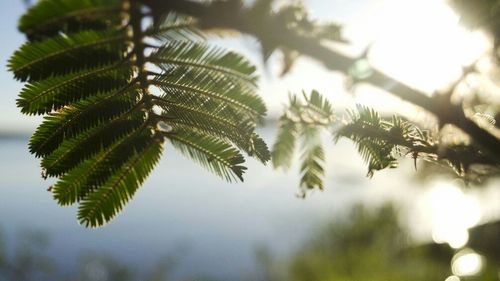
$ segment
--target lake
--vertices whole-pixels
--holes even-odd
[[[313,192],[304,200],[296,196],[298,181],[297,165],[286,173],[250,160],[244,183],[234,184],[226,183],[173,150],[168,144],[162,160],[145,184],[117,218],[106,226],[96,229],[87,229],[76,222],[76,207],[59,207],[47,190],[52,180],[43,181],[37,161],[27,150],[27,138],[0,140],[0,226],[6,237],[8,254],[13,255],[22,236],[34,232],[47,236],[50,243],[45,251],[65,273],[71,274],[77,270],[82,254],[94,253],[111,257],[127,265],[133,265],[141,271],[148,271],[167,257],[174,260],[173,276],[175,280],[200,274],[214,277],[220,280],[237,280],[244,275],[251,275],[256,269],[255,250],[264,246],[278,256],[283,256],[292,251],[322,222],[342,217],[352,204],[362,201],[378,204],[394,198],[400,202],[412,202],[419,193],[418,188],[412,188],[404,174],[393,170],[380,172],[371,180],[364,177],[366,169],[350,143],[342,143],[327,150],[327,170],[325,190]],[[274,131],[265,128],[262,132],[268,144],[272,142]]]

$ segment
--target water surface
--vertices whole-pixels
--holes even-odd
[[[83,253],[91,252],[102,253],[115,257],[124,263],[140,265],[141,270],[147,270],[166,257],[175,257],[175,276],[184,278],[195,273],[202,273],[225,280],[232,280],[255,270],[255,249],[263,244],[279,255],[291,251],[322,221],[342,216],[350,204],[369,196],[371,201],[399,195],[376,190],[390,177],[383,174],[375,182],[364,178],[365,167],[355,153],[351,145],[342,143],[328,153],[329,160],[327,169],[326,191],[314,192],[304,200],[296,197],[298,182],[297,166],[288,173],[276,171],[250,159],[244,183],[234,184],[226,183],[173,150],[168,145],[161,162],[141,189],[116,219],[104,227],[96,229],[86,229],[78,224],[76,218],[76,207],[59,207],[46,188],[53,182],[49,178],[46,182],[41,178],[37,160],[27,150],[28,138],[0,140],[0,225],[6,233],[10,251],[14,251],[16,238],[24,232],[39,231],[46,234],[51,240],[47,253],[56,259],[58,265],[70,273],[78,267],[78,257]],[[269,143],[274,133],[266,128],[263,132]],[[379,194],[377,199],[372,194]]]

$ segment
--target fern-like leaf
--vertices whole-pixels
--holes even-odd
[[[262,100],[255,92],[256,75],[254,66],[235,53],[212,47],[201,41],[204,35],[195,28],[196,20],[170,12],[163,15],[155,14],[150,28],[144,28],[142,24],[148,16],[146,3],[139,1],[99,0],[40,0],[20,20],[19,27],[29,40],[13,54],[7,65],[17,79],[27,82],[20,94],[17,103],[23,113],[46,115],[30,140],[30,151],[40,158],[44,177],[52,176],[59,178],[51,189],[55,198],[61,205],[80,203],[78,218],[81,223],[90,227],[102,225],[114,217],[125,205],[144,181],[159,159],[166,137],[181,151],[226,180],[243,180],[244,162],[241,150],[265,163],[269,158],[269,152],[265,143],[255,132],[256,125],[267,112]],[[155,87],[163,92],[160,96],[156,95]],[[173,131],[163,129],[170,127]]]
[[[90,97],[45,117],[43,122],[36,130],[31,139],[29,144],[30,152],[39,157],[46,156],[51,153],[66,139],[70,139],[85,131],[114,119],[118,116],[130,110],[136,105],[138,98],[138,94],[133,91],[131,95],[120,96],[118,92],[114,91]]]
[[[98,93],[111,91],[120,87],[127,83],[130,79],[132,72],[130,65],[126,64],[112,64],[83,70],[65,75],[52,77],[29,84],[21,91],[17,104],[25,114],[45,114],[86,97]]]
[[[365,106],[357,105],[357,111],[348,111],[351,121],[336,132],[335,139],[337,140],[341,137],[345,137],[351,139],[355,144],[359,153],[363,159],[368,165],[367,177],[373,177],[375,171],[387,168],[395,168],[397,165],[397,161],[393,154],[396,147],[396,143],[391,142],[384,138],[376,137],[379,135],[387,135],[389,131],[388,129],[394,127],[399,129],[401,133],[408,128],[405,123],[398,119],[394,119],[396,127],[382,119],[377,111]],[[370,131],[371,133],[367,135],[365,131]],[[396,129],[392,132],[396,132]]]
[[[163,69],[167,71],[178,67],[186,67],[196,69],[202,69],[211,73],[215,76],[233,78],[237,81],[245,81],[252,84],[256,84],[257,78],[255,75],[255,67],[242,57],[234,52],[229,52],[219,48],[209,46],[203,43],[188,41],[173,41],[161,48],[150,56],[150,61],[156,64]]]
[[[323,184],[324,170],[323,166],[325,161],[323,146],[320,139],[318,127],[313,126],[304,126],[302,134],[305,137],[302,145],[301,165],[300,169],[301,175],[300,185],[304,190],[317,188],[321,190],[323,189]]]
[[[285,170],[290,168],[295,150],[297,136],[299,127],[297,123],[294,122],[285,116],[282,116],[279,121],[278,133],[277,138],[273,147],[271,155],[272,162],[274,167],[277,168],[281,167],[285,169]]]
[[[20,31],[26,34],[30,40],[37,40],[56,35],[60,32],[69,33],[87,29],[103,29],[108,28],[113,25],[117,25],[120,21],[119,13],[122,7],[120,0],[81,0],[77,1],[71,0],[54,0],[50,1],[44,0],[34,5],[20,18],[18,26]]]
[[[248,119],[244,116],[240,116],[224,104],[214,103],[210,101],[202,101],[198,99],[179,100],[174,98],[168,101],[165,97],[160,100],[159,105],[165,110],[164,117],[168,119],[168,123],[175,128],[181,128],[199,131],[209,135],[227,140],[231,142],[249,155],[257,157],[260,161],[264,163],[268,161],[270,157],[267,146],[259,136],[254,133],[255,127],[255,123]]]
[[[153,144],[156,141],[148,130],[144,130],[144,127],[140,127],[117,139],[111,144],[97,154],[78,165],[63,175],[56,184],[52,188],[55,199],[62,205],[69,205],[84,199],[89,193],[98,188],[119,170],[122,164],[132,157],[133,153],[145,150],[148,146]]]
[[[44,79],[54,75],[60,75],[98,66],[108,63],[112,63],[121,60],[126,49],[124,42],[127,36],[122,32],[113,31],[83,31],[78,33],[67,35],[60,35],[37,42],[25,44],[13,54],[9,61],[8,67],[14,73],[16,78],[22,81],[34,81]]]
[[[318,92],[314,90],[308,95],[303,91],[303,100],[294,95],[290,96],[289,105],[285,113],[280,117],[278,131],[278,135],[272,151],[272,161],[274,167],[290,168],[298,141],[302,140],[300,159],[300,196],[305,196],[307,190],[317,189],[322,190],[324,186],[323,180],[324,176],[324,164],[325,158],[323,145],[321,141],[321,134],[328,129],[333,123],[335,119],[333,108],[329,101]]]
[[[302,163],[300,169],[301,176],[300,183],[301,188],[310,190],[317,188],[321,190],[323,189],[324,185],[323,186],[324,169],[323,167],[325,158],[323,149],[322,145],[314,145],[303,152],[302,159]]]
[[[231,145],[220,140],[209,136],[192,132],[178,130],[166,136],[172,141],[173,146],[186,155],[193,159],[212,172],[225,179],[231,181],[238,179],[243,181],[243,174],[247,167],[240,165],[244,163],[244,157],[234,148]]]
[[[196,20],[190,17],[185,16],[174,13],[168,13],[159,20],[160,24],[150,26],[145,32],[146,35],[150,35],[157,40],[162,41],[183,41],[190,42],[195,39],[199,40],[204,38],[204,36],[196,27]]]
[[[331,119],[333,116],[334,112],[331,103],[321,95],[318,91],[314,90],[313,90],[310,95],[309,97],[304,94],[304,98],[307,104],[308,108],[311,112],[308,114],[318,114],[320,118]]]
[[[254,93],[254,90],[244,85],[233,83],[232,79],[221,76],[214,77],[211,72],[195,69],[191,70],[182,68],[176,71],[168,72],[153,81],[154,85],[158,86],[167,94],[173,95],[194,96],[203,96],[204,98],[226,104],[241,113],[256,121],[261,119],[266,113],[266,108],[261,98]]]
[[[59,147],[50,154],[43,158],[41,165],[48,176],[60,176],[79,163],[99,152],[102,148],[111,145],[115,140],[120,138],[137,129],[143,125],[145,121],[143,114],[138,114],[130,117],[127,111],[125,114],[121,115],[114,119],[101,125],[79,134],[73,138],[70,138],[61,143]]]
[[[162,144],[160,140],[156,140],[146,146],[141,150],[135,150],[131,153],[131,157],[125,162],[121,166],[114,175],[109,178],[96,190],[90,193],[81,203],[78,212],[78,218],[80,223],[88,227],[94,227],[101,226],[112,219],[122,210],[126,203],[130,200],[160,159],[162,152]]]

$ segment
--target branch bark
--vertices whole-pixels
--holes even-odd
[[[201,28],[220,28],[231,29],[254,36],[266,43],[276,47],[283,46],[297,51],[301,54],[308,56],[324,64],[325,68],[347,74],[357,59],[349,57],[323,45],[319,42],[301,35],[285,26],[278,17],[273,16],[272,11],[257,14],[253,9],[244,7],[238,0],[220,1],[215,1],[208,4],[190,0],[142,0],[151,7],[154,16],[170,11],[175,11],[195,17],[199,21]],[[422,108],[434,114],[439,120],[441,124],[452,124],[464,131],[478,144],[496,157],[500,159],[500,140],[489,132],[480,127],[466,116],[461,106],[452,104],[448,98],[438,95],[432,97],[390,77],[377,69],[373,69],[373,74],[362,81],[384,89],[387,85],[391,85],[390,93],[404,100]]]

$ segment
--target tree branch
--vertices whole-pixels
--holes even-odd
[[[348,74],[350,69],[357,59],[349,57],[323,45],[318,41],[312,40],[286,27],[281,20],[270,11],[256,11],[251,8],[243,7],[239,0],[215,1],[208,4],[189,0],[142,0],[150,6],[154,17],[172,10],[181,13],[193,16],[198,19],[202,28],[222,28],[231,29],[255,36],[263,42],[274,47],[283,46],[297,51],[321,62],[329,69]],[[375,86],[386,89],[387,85],[391,85],[390,93],[402,99],[420,107],[434,114],[439,120],[441,124],[453,124],[471,136],[478,144],[496,157],[500,158],[500,140],[471,120],[467,118],[461,106],[452,104],[448,98],[438,95],[432,97],[388,76],[377,69],[373,69],[372,75],[362,80]]]

